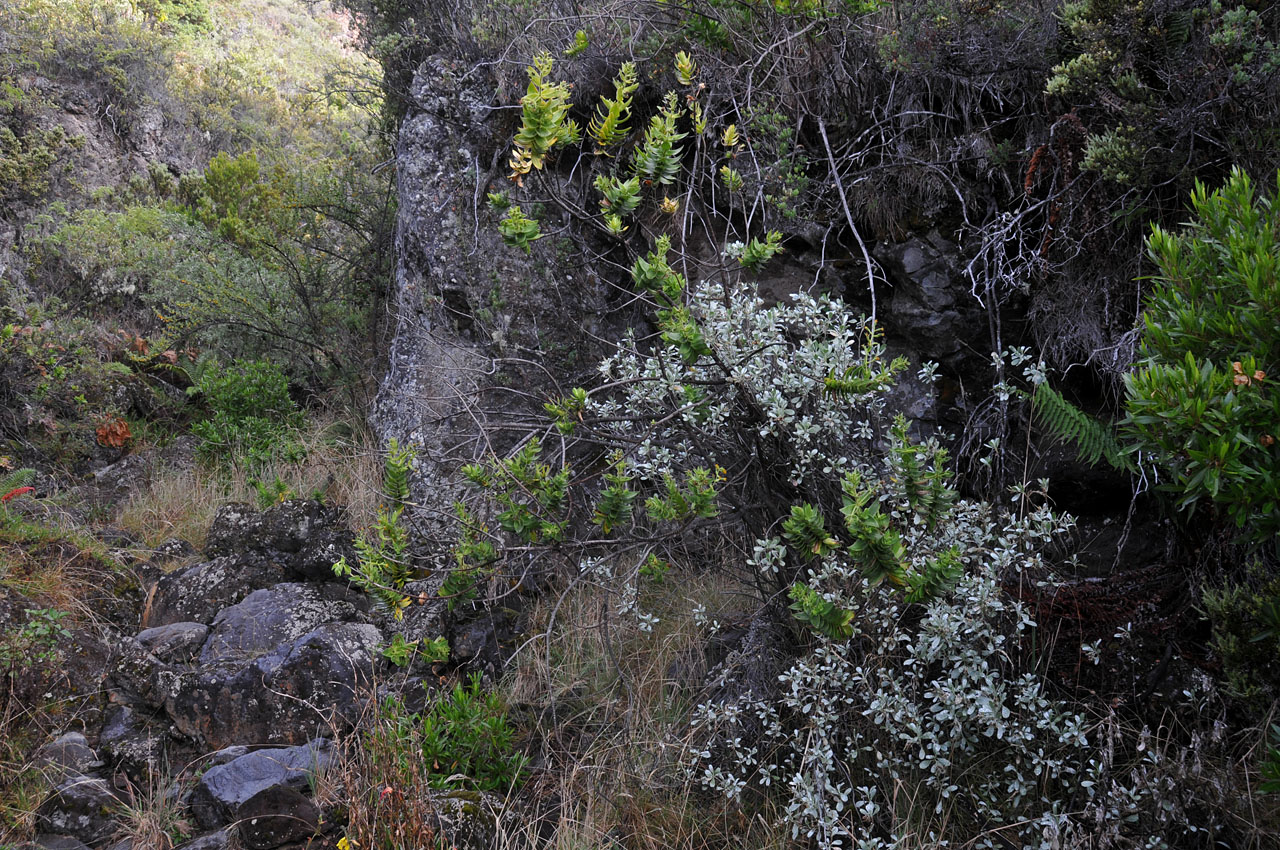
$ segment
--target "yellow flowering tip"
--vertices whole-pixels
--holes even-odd
[[[348,838],[344,836],[337,843],[338,850],[355,850],[356,846]]]

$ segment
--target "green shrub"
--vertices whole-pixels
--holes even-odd
[[[49,187],[51,171],[70,141],[62,128],[58,127],[48,130],[32,130],[19,137],[8,127],[0,126],[0,201],[7,203],[38,200]]]
[[[515,733],[500,697],[483,689],[479,674],[473,674],[466,682],[458,682],[451,690],[438,693],[422,713],[405,714],[402,704],[392,701],[383,705],[384,717],[395,719],[394,724],[382,726],[375,734],[382,737],[371,744],[378,751],[397,751],[420,762],[427,786],[437,789],[459,788],[504,792],[520,781],[526,758],[515,750]]]
[[[401,850],[408,847],[436,847],[443,814],[462,814],[463,820],[488,818],[478,791],[508,792],[520,780],[526,758],[514,749],[514,732],[499,697],[482,690],[478,675],[432,697],[424,712],[410,713],[401,699],[391,698],[382,702],[359,737],[352,740],[341,778],[344,787],[345,833],[337,847],[352,850]],[[431,641],[423,650],[429,653],[438,648]]]
[[[237,361],[227,368],[205,367],[193,390],[203,398],[210,411],[209,418],[194,425],[191,431],[202,440],[197,452],[204,458],[217,461],[230,461],[239,457],[255,468],[276,460],[297,461],[304,453],[293,437],[303,418],[288,393],[288,382],[278,367],[266,361]]]
[[[1206,589],[1202,596],[1204,609],[1212,624],[1211,648],[1222,664],[1224,681],[1229,692],[1264,713],[1280,693],[1280,670],[1276,669],[1275,659],[1280,658],[1280,578],[1268,578],[1262,565],[1255,563],[1239,583],[1230,583]]]
[[[1140,450],[1148,452],[1167,473],[1165,488],[1173,493],[1181,508],[1209,507],[1234,523],[1252,543],[1274,546],[1280,537],[1280,396],[1275,384],[1280,376],[1280,215],[1269,198],[1257,196],[1245,172],[1236,169],[1221,188],[1211,193],[1200,183],[1191,196],[1196,219],[1176,234],[1155,225],[1148,240],[1149,254],[1160,270],[1147,302],[1139,368],[1126,378],[1128,415],[1124,431]]]

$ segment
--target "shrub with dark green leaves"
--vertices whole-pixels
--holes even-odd
[[[1280,656],[1280,577],[1269,577],[1260,563],[1254,563],[1241,582],[1206,589],[1202,596],[1203,607],[1212,624],[1211,648],[1222,664],[1224,681],[1229,692],[1255,709],[1266,712],[1280,693],[1280,673],[1273,661]]]
[[[275,459],[298,460],[304,452],[294,440],[294,433],[301,423],[301,416],[289,394],[287,381],[278,366],[266,361],[238,361],[226,368],[206,368],[193,389],[205,399],[211,417],[194,425],[192,431],[202,440],[197,452],[205,459],[226,461],[242,456],[251,466],[261,466]]]
[[[386,704],[383,709],[388,718],[395,718],[395,724],[383,724],[374,735],[382,737],[371,744],[375,750],[397,750],[419,761],[424,775],[417,776],[432,788],[473,788],[479,790],[506,791],[520,780],[526,758],[514,749],[515,733],[500,697],[483,689],[478,673],[463,682],[459,681],[451,690],[439,692],[422,713],[409,715],[396,701]]]
[[[1280,215],[1269,198],[1257,196],[1248,175],[1237,169],[1220,189],[1210,192],[1200,183],[1191,196],[1195,219],[1178,233],[1155,226],[1148,240],[1148,251],[1160,270],[1147,302],[1139,368],[1126,379],[1128,416],[1123,428],[1139,449],[1150,453],[1167,474],[1165,486],[1183,508],[1207,507],[1237,525],[1253,543],[1274,545],[1280,532],[1280,393],[1275,386],[1280,374],[1280,238]]]

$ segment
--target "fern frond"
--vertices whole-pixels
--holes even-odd
[[[36,475],[35,469],[21,468],[0,476],[0,501],[7,501],[32,489],[30,485],[34,482]]]
[[[1133,463],[1117,440],[1114,429],[1110,424],[1101,422],[1085,413],[1046,383],[1040,383],[1031,395],[1033,408],[1042,425],[1058,439],[1075,444],[1079,458],[1092,466],[1100,460],[1104,460],[1115,469],[1123,471],[1134,471]]]

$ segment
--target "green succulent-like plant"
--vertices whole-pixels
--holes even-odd
[[[505,243],[513,247],[521,248],[527,254],[531,253],[531,243],[542,237],[539,221],[526,217],[519,205],[512,205],[507,209],[507,214],[499,223],[499,231]]]
[[[618,76],[614,79],[615,92],[612,98],[602,97],[596,115],[588,125],[588,133],[595,142],[597,153],[604,153],[606,149],[622,142],[626,137],[629,131],[627,124],[631,114],[632,96],[639,86],[635,64],[627,61],[621,66]]]
[[[551,82],[549,78],[553,69],[553,61],[550,54],[544,52],[536,56],[527,70],[529,81],[526,93],[522,99],[522,125],[515,137],[515,149],[510,160],[513,179],[519,180],[531,171],[543,169],[551,151],[559,145],[575,143],[581,139],[581,129],[568,115],[570,105],[570,85],[566,82]]]
[[[679,172],[682,149],[676,144],[687,135],[676,131],[676,123],[682,114],[673,91],[665,96],[662,108],[651,119],[642,142],[635,152],[633,162],[635,174],[645,182],[666,185],[673,183]]]

